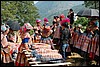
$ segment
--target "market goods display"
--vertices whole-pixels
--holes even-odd
[[[51,45],[46,44],[42,43],[38,44],[40,43],[37,44],[37,43],[33,45],[37,53],[37,54],[42,55],[41,60],[41,61],[46,62],[50,61],[51,60],[62,59],[62,55],[58,53],[58,50],[53,50],[51,49]]]

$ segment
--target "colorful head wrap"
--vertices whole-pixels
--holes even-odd
[[[40,23],[42,21],[39,19],[35,21],[37,22],[35,23]]]
[[[25,29],[33,29],[33,28],[30,23],[26,23],[23,25],[27,28]]]
[[[44,21],[48,22],[48,19],[46,18],[44,18]]]
[[[61,13],[60,18],[65,18],[64,14],[62,14]]]

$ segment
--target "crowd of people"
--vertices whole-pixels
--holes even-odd
[[[70,10],[67,17],[66,18],[64,14],[62,14],[59,16],[54,16],[53,21],[51,26],[48,19],[49,18],[45,18],[43,19],[44,24],[42,26],[41,23],[41,19],[37,19],[36,22],[36,24],[33,28],[30,23],[26,23],[22,26],[20,30],[17,31],[17,32],[10,29],[10,27],[6,24],[2,24],[1,27],[1,57],[2,65],[6,65],[10,66],[12,65],[19,66],[17,65],[22,66],[24,66],[25,58],[24,54],[23,54],[22,50],[25,49],[28,51],[31,51],[30,46],[34,43],[45,43],[49,45],[51,45],[51,49],[53,50],[55,49],[59,50],[59,52],[62,56],[64,61],[66,61],[67,57],[71,55],[71,52],[74,52],[75,46],[74,48],[74,43],[71,43],[73,36],[73,32],[75,32],[79,35],[84,35],[89,38],[91,38],[95,36],[98,36],[99,34],[99,27],[98,23],[99,23],[96,19],[92,19],[88,24],[88,26],[85,31],[82,31],[82,26],[83,25],[79,24],[75,27],[73,27],[74,20],[73,16],[74,18],[74,13],[72,9],[70,9]],[[34,30],[34,31],[33,35],[30,35],[29,32],[30,30]],[[16,33],[16,36],[15,34]],[[54,45],[55,44],[57,45]]]

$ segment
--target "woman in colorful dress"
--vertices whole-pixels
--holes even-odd
[[[31,37],[29,33],[30,29],[34,29],[33,28],[29,23],[25,23],[24,26],[23,25],[20,31],[21,33],[22,42],[19,48],[18,49],[18,53],[15,63],[16,66],[27,66],[27,62],[28,62],[25,57],[25,55],[22,51],[24,50],[22,49],[27,49],[25,50],[30,51],[29,47],[30,43],[31,45],[32,43]]]
[[[14,66],[14,61],[13,60],[10,52],[12,48],[11,49],[11,44],[9,43],[7,39],[7,35],[9,31],[9,26],[4,24],[2,25],[1,26],[2,37],[1,40],[1,50],[2,60],[2,64],[0,65],[5,66]]]
[[[41,30],[42,32],[41,20],[39,19],[37,20],[36,21],[36,25],[34,27],[34,35],[33,33],[32,37],[34,43],[39,43],[41,38]]]
[[[60,18],[57,16],[55,16],[54,20],[56,21],[53,21],[54,23],[53,27],[52,25],[53,30],[52,28],[53,32],[52,35],[53,33],[53,43],[56,44],[55,47],[57,49],[59,49],[60,43],[60,31],[61,27],[60,22]]]
[[[41,21],[42,22],[39,18],[37,21],[36,19],[36,25],[34,27],[35,30],[38,30],[39,33],[41,33],[42,29]]]
[[[44,43],[51,45],[51,48],[54,49],[55,49],[51,38],[50,36],[52,32],[51,28],[49,27],[51,26],[46,25],[45,27],[44,25],[42,32],[41,41],[39,42]]]

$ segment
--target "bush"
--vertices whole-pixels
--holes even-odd
[[[79,17],[77,21],[74,22],[73,26],[80,24],[82,25],[82,30],[84,31],[85,30],[87,26],[89,21],[88,18],[84,17]]]

